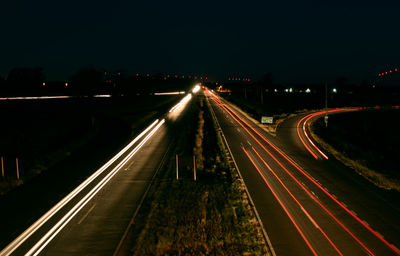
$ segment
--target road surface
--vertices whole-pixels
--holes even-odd
[[[348,173],[336,175],[335,171],[340,164],[333,160],[320,157],[316,160],[306,149],[298,137],[297,130],[297,122],[284,124],[277,137],[272,137],[252,122],[244,115],[208,90],[208,97],[239,169],[248,188],[267,233],[277,255],[400,255],[400,251],[391,243],[398,243],[399,228],[398,221],[400,214],[393,202],[381,201],[382,197],[370,190],[370,186],[359,177],[354,177]],[[397,221],[393,222],[394,227],[389,226],[384,229],[378,229],[385,237],[375,230],[375,225],[369,226],[370,216],[377,215],[371,221],[377,219],[381,216],[383,208],[374,208],[360,209],[350,204],[358,197],[358,204],[376,205],[377,203],[385,209],[385,216],[391,216],[386,220],[381,221],[389,223],[397,217]],[[369,212],[368,216],[363,214]]]
[[[171,148],[185,125],[185,111],[193,94],[188,94],[168,112],[161,119],[157,119],[115,156],[63,199],[55,205],[46,213],[0,252],[1,255],[113,255],[118,247],[124,234],[139,208],[152,181],[167,159]]]

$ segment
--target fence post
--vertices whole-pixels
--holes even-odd
[[[17,180],[21,179],[20,178],[19,170],[18,157],[16,157],[16,168],[17,176]]]
[[[2,155],[1,157],[1,163],[2,177],[3,179],[5,177],[4,166],[4,159]]]
[[[180,179],[179,178],[178,173],[178,154],[176,154],[176,180]]]
[[[193,155],[193,159],[194,173],[194,180],[195,182],[197,178],[196,177],[196,164],[195,155]]]

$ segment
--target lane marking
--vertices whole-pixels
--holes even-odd
[[[279,178],[275,171],[271,168],[256,150],[252,147],[253,150],[259,158],[270,171],[273,175],[287,192],[290,196],[302,210],[315,227],[317,228],[338,254],[344,256],[341,252],[333,242],[328,236],[319,226],[316,222],[304,208],[303,206],[297,199],[289,189],[283,182],[281,178]],[[265,176],[261,174],[260,172],[260,175]]]
[[[301,209],[309,219],[316,228],[320,230],[320,228],[314,220],[304,208],[300,206]]]
[[[316,182],[314,180],[310,175],[300,168],[298,164],[296,164],[288,158],[285,154],[266,139],[258,132],[237,115],[234,111],[229,108],[229,107],[220,105],[229,113],[228,108],[233,113],[240,119],[245,123],[259,136],[272,147],[282,156],[294,167],[298,170],[308,179],[312,182],[337,204],[355,219],[369,231],[382,242],[398,255],[400,255],[400,251],[395,247],[394,247],[387,241],[383,238],[370,227],[364,224],[363,221],[356,216],[352,214],[352,212],[346,207],[341,204],[336,198],[332,197],[330,193],[326,191],[323,187]],[[372,252],[361,244],[371,255],[373,255]],[[236,118],[234,118],[236,121],[244,127]],[[352,235],[357,241],[361,241],[355,237],[356,236]],[[246,128],[244,128],[248,133],[252,136]]]
[[[339,201],[334,198],[319,185],[308,173],[304,171],[297,165],[293,162],[283,153],[275,147],[272,143],[267,140],[251,127],[245,121],[241,119],[243,123],[245,123],[258,135],[273,148],[297,169],[306,177],[315,184],[319,188],[323,191],[333,200],[343,208]],[[253,134],[250,133],[248,129],[233,116],[230,112],[230,111],[240,119],[238,115],[231,110],[229,111],[228,108],[221,104],[218,104],[223,108],[224,108],[226,112],[230,114],[235,121],[242,126],[245,131],[269,154],[296,182],[307,191],[295,177],[273,156],[271,152],[270,152],[262,145],[260,141],[255,138]],[[363,247],[370,255],[374,255],[352,232],[333,215],[319,200],[315,200],[334,220]],[[356,218],[356,220],[367,228],[370,228],[361,221],[357,219],[359,217],[351,215]],[[343,209],[348,212],[350,211],[346,208]]]
[[[51,218],[62,208],[67,204],[78,194],[84,189],[95,179],[100,175],[128,150],[140,139],[159,122],[158,118],[141,133],[127,145],[117,154],[99,169],[83,182],[76,188],[54,206],[27,229],[15,239],[0,252],[0,255],[4,255],[8,256],[13,252]]]
[[[24,255],[32,255],[37,256],[54,238],[71,220],[101,189],[115,176],[118,172],[129,160],[132,156],[136,154],[147,141],[159,128],[165,122],[164,118],[132,151],[106,176],[83,198],[60,220]]]
[[[300,228],[296,222],[293,217],[285,206],[279,198],[278,196],[270,184],[262,174],[261,170],[258,168],[246,150],[242,147],[243,152],[244,151],[248,158],[256,169],[274,196],[277,200],[280,205],[283,209],[299,233],[300,235],[306,243],[308,247],[314,256],[318,256],[318,255]]]
[[[96,205],[95,203],[87,212],[79,221],[77,224],[80,225],[83,221],[95,207]]]

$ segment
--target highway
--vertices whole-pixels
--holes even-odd
[[[121,253],[120,246],[124,241],[124,235],[134,221],[135,216],[142,203],[151,184],[158,172],[164,165],[174,143],[185,126],[185,111],[193,95],[189,93],[171,109],[160,119],[154,121],[118,153],[104,165],[49,210],[0,252],[0,256],[7,255],[110,255]]]
[[[252,122],[242,113],[212,92],[207,90],[208,98],[240,172],[248,189],[268,236],[277,255],[400,255],[399,246],[399,229],[400,211],[395,202],[399,195],[380,191],[324,152],[319,152],[307,139],[302,126],[305,119],[301,116],[283,123],[277,133],[277,137],[273,137]]]

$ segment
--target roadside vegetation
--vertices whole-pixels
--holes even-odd
[[[331,115],[329,119],[329,125],[327,129],[322,118],[318,119],[311,124],[312,135],[318,143],[338,159],[377,186],[386,189],[400,191],[400,176],[397,159],[400,154],[399,143],[400,145],[400,137],[396,120],[400,120],[400,111],[397,109],[385,109],[383,110],[368,110]]]
[[[159,176],[135,220],[132,239],[132,255],[267,255],[267,249],[261,231],[248,203],[247,198],[233,168],[229,164],[226,150],[217,132],[207,103],[204,97],[199,95],[195,98],[187,112],[187,124],[182,131],[178,131],[179,137],[174,154],[171,154],[169,161]],[[175,154],[179,154],[179,181],[175,177]],[[196,158],[197,180],[193,180],[193,154]]]
[[[26,101],[0,102],[0,108],[2,113],[0,131],[0,157],[3,157],[4,177],[0,176],[0,195],[5,193],[16,187],[21,185],[41,174],[45,174],[49,172],[63,172],[67,165],[70,173],[79,173],[83,177],[91,172],[100,164],[99,158],[106,160],[127,141],[136,134],[149,122],[157,116],[159,109],[165,110],[179,98],[172,96],[141,96],[127,99],[82,99],[39,101]],[[17,176],[16,158],[18,158],[19,180]]]

